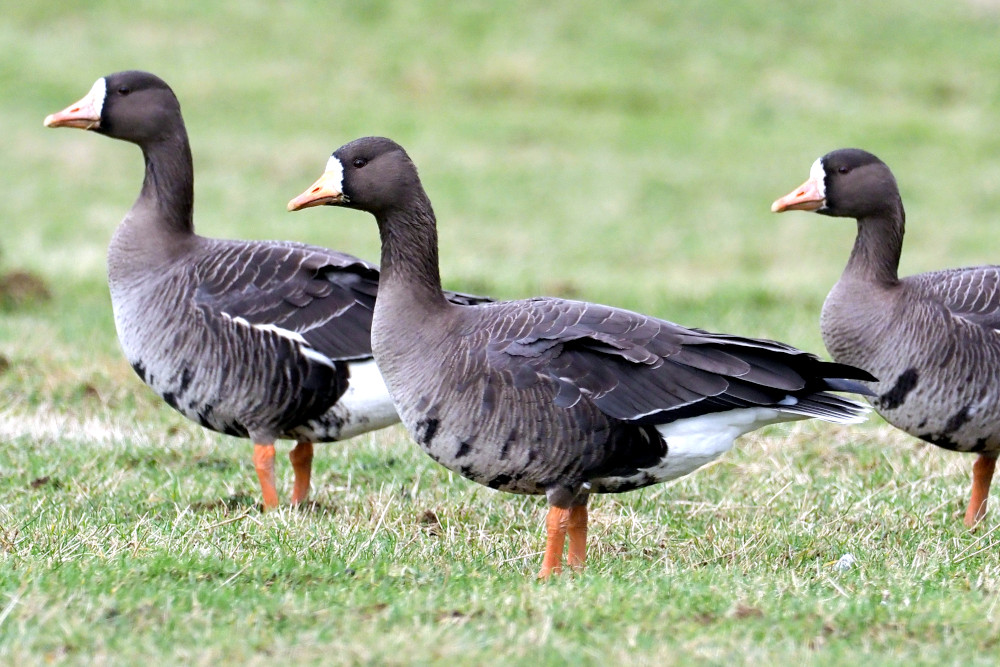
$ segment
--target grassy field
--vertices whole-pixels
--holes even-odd
[[[52,297],[4,307],[0,318],[0,664],[566,664],[994,664],[1000,639],[1000,513],[994,511],[974,533],[961,526],[972,460],[919,444],[876,419],[854,430],[807,422],[752,434],[717,465],[669,485],[592,501],[592,563],[586,573],[537,584],[544,502],[477,487],[437,466],[396,429],[317,449],[312,507],[260,514],[248,442],[208,433],[173,413],[139,382],[118,352],[104,277],[106,241],[138,192],[143,162],[136,147],[76,131],[42,129],[42,118],[84,95],[97,77],[120,69],[145,68],[165,77],[181,99],[195,154],[197,229],[208,236],[301,239],[377,259],[376,226],[363,214],[332,209],[286,215],[285,202],[315,179],[332,149],[361,135],[384,134],[404,144],[418,165],[440,221],[443,280],[451,288],[511,298],[546,293],[611,303],[700,327],[775,338],[821,353],[817,312],[850,252],[853,224],[806,214],[772,215],[769,203],[803,181],[814,158],[838,146],[861,146],[883,157],[898,175],[910,222],[901,273],[999,261],[993,230],[1000,204],[1000,59],[996,58],[1000,4],[993,2],[733,2],[535,3],[213,3],[105,0],[91,3],[5,3],[0,27],[1,219],[0,272],[29,271],[46,281]],[[857,561],[847,570],[834,565],[847,553]],[[292,475],[281,457],[284,496]]]

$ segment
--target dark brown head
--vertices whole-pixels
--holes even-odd
[[[773,203],[771,208],[774,213],[790,210],[810,210],[826,215],[859,219],[883,214],[900,206],[900,197],[896,182],[887,165],[871,153],[858,149],[838,149],[816,160],[812,166],[809,178],[803,185]]]
[[[183,126],[179,102],[171,89],[164,81],[152,74],[140,71],[123,71],[103,77],[96,81],[88,94],[76,103],[59,112],[47,116],[43,124],[48,127],[72,127],[89,130],[141,145],[170,136]]]
[[[351,142],[336,150],[329,159],[324,174],[309,188],[288,203],[288,210],[295,211],[310,207],[324,205],[342,206],[370,212],[377,215],[391,209],[407,207],[422,189],[415,166],[402,147],[389,139],[380,137],[365,137]]]

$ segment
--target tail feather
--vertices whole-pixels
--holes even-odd
[[[823,375],[829,380],[840,378],[872,382],[876,382],[879,380],[870,373],[860,368],[851,365],[828,361],[823,361],[822,364]]]
[[[825,381],[826,388],[831,391],[836,391],[852,393],[867,396],[876,396],[875,392],[868,387],[854,380],[839,378],[831,378],[827,377]],[[878,381],[871,375],[872,379],[867,381]]]
[[[856,424],[864,421],[872,408],[868,406],[846,398],[825,392],[821,392],[804,397],[800,397],[794,404],[781,406],[783,412],[799,415],[809,418],[815,418],[832,423],[845,424]]]

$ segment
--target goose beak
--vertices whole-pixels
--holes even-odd
[[[100,100],[95,99],[94,90],[88,95],[61,111],[47,115],[43,122],[45,127],[69,127],[87,130],[100,128],[101,108],[103,101],[103,94]]]
[[[788,194],[774,201],[771,206],[772,212],[778,213],[790,210],[798,210],[817,211],[825,205],[825,197],[823,184],[814,178],[810,178],[799,187]]]
[[[296,211],[306,208],[324,205],[336,205],[346,203],[347,199],[341,190],[342,173],[327,171],[314,183],[302,193],[289,201],[287,207],[288,211]]]

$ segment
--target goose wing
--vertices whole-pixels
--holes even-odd
[[[847,417],[853,402],[820,393],[829,390],[870,393],[854,380],[873,380],[870,375],[854,367],[824,362],[813,355],[781,343],[708,332],[606,306],[555,299],[534,299],[515,315],[504,318],[506,329],[486,347],[487,364],[512,374],[516,385],[526,387],[545,378],[559,386],[555,404],[567,408],[582,400],[590,400],[606,415],[621,420],[657,424],[707,413],[746,407],[795,405],[799,398],[819,402],[811,416]]]
[[[909,285],[920,293],[944,306],[952,316],[987,329],[1000,329],[1000,266],[979,266],[926,273],[904,279]]]
[[[371,358],[370,329],[379,276],[377,267],[352,256],[302,244],[272,242],[252,244],[230,244],[212,255],[212,261],[199,265],[200,280],[196,296],[198,304],[231,319],[240,318],[250,325],[271,330],[304,343],[330,359],[339,360]]]

